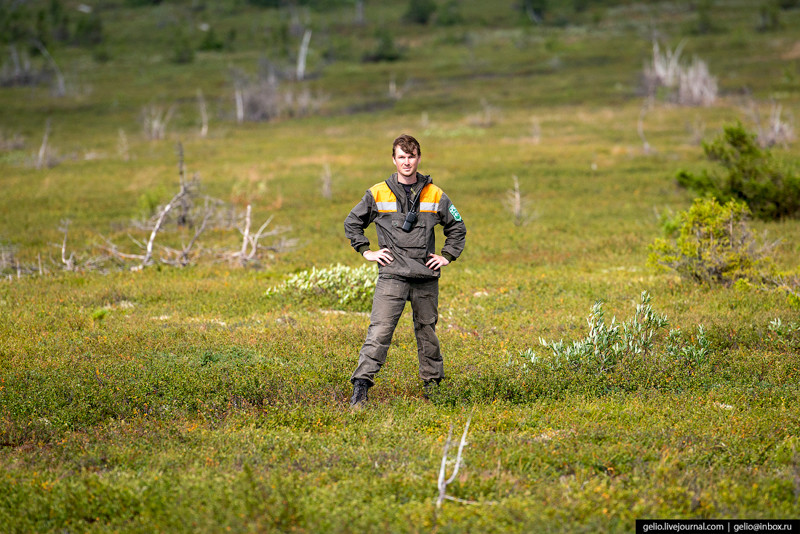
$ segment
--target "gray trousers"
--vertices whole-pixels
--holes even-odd
[[[438,320],[438,279],[429,279],[418,281],[411,279],[403,280],[391,278],[379,277],[376,285],[368,333],[359,355],[358,364],[350,380],[364,379],[374,384],[374,377],[385,363],[393,334],[407,301],[411,302],[415,334],[417,343],[420,377],[425,381],[444,378],[443,360],[435,327]]]

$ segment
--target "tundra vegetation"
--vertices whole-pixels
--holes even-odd
[[[800,107],[800,7],[796,1],[635,2],[623,0],[523,1],[375,1],[34,0],[0,5],[0,524],[6,532],[631,532],[635,518],[788,518],[800,516],[800,326],[796,116]],[[349,412],[350,376],[366,329],[372,271],[343,239],[342,220],[364,191],[392,171],[388,146],[401,131],[415,134],[425,148],[421,168],[448,192],[468,225],[467,251],[442,274],[439,327],[449,377],[430,401],[423,400],[410,316],[401,319],[387,363],[370,395],[370,409]]]

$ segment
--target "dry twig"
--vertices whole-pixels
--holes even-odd
[[[507,191],[505,202],[506,207],[512,212],[514,219],[514,225],[521,226],[526,224],[535,216],[529,212],[529,208],[530,202],[521,191],[517,175],[512,175],[514,183],[514,187]]]
[[[650,154],[652,149],[648,141],[646,140],[644,132],[644,118],[646,114],[652,106],[653,102],[653,98],[652,96],[645,99],[640,110],[640,111],[637,123],[637,129],[639,136],[642,141],[643,145],[643,150],[645,154]]]
[[[330,166],[326,163],[324,166],[324,170],[321,176],[322,188],[322,194],[323,198],[327,199],[331,199],[332,195],[332,176]]]
[[[36,169],[41,170],[44,166],[46,162],[46,158],[48,147],[48,141],[50,130],[50,118],[46,122],[45,130],[41,146],[40,147],[36,163]]]
[[[201,127],[200,136],[203,138],[207,137],[208,133],[208,115],[206,102],[201,89],[198,89],[197,92],[199,109],[201,118]]]
[[[59,229],[64,235],[62,242],[61,249],[61,261],[64,266],[64,270],[71,271],[75,270],[75,266],[74,253],[70,253],[69,257],[67,257],[66,252],[69,225],[71,224],[71,220],[66,219],[61,221],[61,225]]]
[[[438,511],[441,507],[445,499],[464,504],[496,504],[493,502],[482,502],[466,500],[447,495],[447,486],[455,480],[462,462],[462,455],[464,447],[467,443],[466,440],[472,416],[474,412],[474,407],[465,425],[464,431],[460,440],[454,466],[453,471],[450,477],[446,479],[446,467],[448,460],[448,453],[452,443],[453,426],[451,425],[449,430],[448,437],[445,443],[442,460],[439,472],[438,485],[439,495],[436,502],[436,507]]]

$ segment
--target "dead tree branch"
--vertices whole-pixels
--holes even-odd
[[[145,136],[150,140],[158,140],[163,139],[166,135],[166,129],[175,111],[175,107],[171,106],[165,111],[160,107],[152,104],[142,109],[142,119]]]
[[[259,258],[259,253],[264,250],[269,250],[275,252],[279,252],[292,247],[297,242],[294,240],[281,238],[269,246],[265,246],[261,241],[265,238],[278,236],[285,233],[288,229],[280,227],[276,227],[267,231],[274,217],[270,216],[259,228],[255,233],[251,232],[252,222],[252,206],[248,205],[245,212],[243,221],[239,231],[242,235],[242,244],[239,250],[232,252],[223,253],[222,257],[230,261],[238,263],[243,267],[249,264],[256,262]]]
[[[66,250],[69,226],[71,224],[71,220],[66,219],[61,221],[61,225],[59,229],[64,235],[62,242],[61,249],[61,261],[64,266],[64,270],[71,271],[75,270],[74,252],[70,254],[68,258],[66,254]]]
[[[512,175],[514,187],[506,192],[505,206],[510,210],[513,215],[514,225],[519,226],[527,224],[530,220],[536,217],[536,214],[529,213],[529,208],[530,202],[521,191],[518,176]]]
[[[438,485],[439,495],[436,504],[436,508],[440,509],[445,499],[454,500],[459,500],[446,494],[447,486],[454,481],[458,473],[461,464],[463,448],[467,444],[466,439],[471,421],[472,413],[470,415],[467,421],[460,441],[453,471],[450,477],[446,479],[446,467],[448,459],[448,454],[452,441],[453,426],[451,424],[447,439],[445,443],[442,460],[439,472]]]
[[[763,148],[770,148],[776,145],[780,145],[784,148],[788,147],[789,143],[795,139],[795,133],[790,114],[787,120],[784,120],[782,106],[773,100],[771,106],[769,118],[765,124],[762,123],[761,117],[758,106],[752,97],[748,95],[748,110],[751,117],[756,126],[757,132],[757,143]]]
[[[170,256],[178,259],[164,259],[163,262],[168,264],[183,267],[189,265],[191,257],[191,252],[200,235],[205,231],[208,222],[211,218],[213,214],[213,211],[207,210],[201,223],[195,231],[194,235],[187,245],[184,246],[180,251],[166,247],[163,248],[168,254]]]
[[[56,62],[42,42],[35,38],[32,43],[39,51],[42,55],[48,61],[55,72],[56,76],[56,87],[55,92],[56,96],[61,97],[66,94],[66,89],[64,77]]]
[[[162,210],[150,235],[147,245],[145,254],[142,261],[141,266],[142,267],[149,265],[152,261],[152,256],[153,246],[156,236],[160,229],[168,213],[178,201],[180,201],[184,194],[183,188]]]
[[[44,136],[38,154],[36,165],[36,170],[41,170],[46,163],[46,159],[48,145],[48,141],[50,130],[50,118],[46,122]]]
[[[650,154],[652,149],[650,145],[645,136],[644,129],[644,118],[646,114],[652,106],[653,100],[653,96],[646,98],[643,103],[638,117],[637,126],[637,131],[641,140],[643,144],[643,150],[645,154]]]
[[[311,29],[306,29],[304,33],[300,48],[298,54],[296,73],[296,79],[299,81],[303,81],[305,76],[306,62],[312,31]]]
[[[198,89],[197,92],[199,109],[201,118],[201,128],[200,135],[202,138],[206,138],[208,134],[208,115],[206,102],[201,89]]]
[[[321,176],[322,188],[322,194],[323,198],[328,199],[332,199],[332,176],[330,166],[328,163],[325,163],[323,172]]]

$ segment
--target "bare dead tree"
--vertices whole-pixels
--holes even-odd
[[[697,58],[693,58],[692,63],[687,67],[681,70],[678,89],[678,101],[680,105],[699,106],[710,106],[715,102],[718,92],[718,86],[716,78],[710,74],[708,67],[705,61]]]
[[[184,191],[183,189],[178,193],[172,199],[161,211],[147,243],[146,252],[142,260],[141,267],[151,264],[152,260],[153,246],[156,237],[164,222],[167,215],[174,206],[184,196]]]
[[[37,39],[33,39],[32,43],[39,51],[52,67],[56,75],[56,86],[54,92],[56,96],[61,97],[66,94],[66,89],[64,77],[56,62],[42,42]]]
[[[124,260],[135,260],[139,261],[139,265],[132,268],[132,270],[140,270],[153,263],[153,250],[156,237],[163,226],[169,213],[180,199],[183,193],[183,190],[177,194],[160,210],[150,234],[149,238],[146,244],[141,242],[130,236],[131,240],[140,248],[144,250],[143,254],[126,253],[119,251],[116,245],[105,237],[106,246],[102,247],[105,251],[113,257]]]
[[[19,150],[25,148],[25,140],[19,133],[15,133],[8,137],[5,133],[0,130],[0,151],[15,150]]]
[[[689,65],[681,64],[681,56],[684,40],[672,52],[669,48],[662,54],[658,42],[654,39],[652,63],[645,64],[643,78],[645,93],[650,96],[655,96],[658,89],[662,87],[672,90],[672,96],[680,105],[693,106],[709,106],[716,100],[718,89],[716,77],[712,76],[705,61],[694,57]]]
[[[298,84],[283,89],[279,82],[279,76],[270,62],[264,61],[265,71],[257,76],[251,76],[239,70],[233,70],[235,110],[237,122],[251,121],[255,122],[268,121],[281,117],[287,117],[302,116],[319,111],[327,100],[328,96],[320,92],[313,92],[308,88]],[[301,74],[296,72],[290,75],[284,72],[283,76],[297,76]]]
[[[652,148],[645,136],[644,129],[644,118],[646,114],[653,105],[653,98],[652,96],[645,99],[640,110],[637,123],[637,131],[643,144],[643,150],[645,154],[650,154],[652,149]]]
[[[38,170],[42,169],[46,163],[46,159],[48,148],[48,141],[50,130],[50,119],[47,119],[45,127],[45,131],[43,137],[42,143],[38,152],[35,168]]]
[[[494,123],[493,115],[494,109],[488,102],[485,98],[481,98],[481,103],[483,110],[481,125],[485,127],[491,127]]]
[[[13,245],[0,240],[0,271],[4,271],[9,270],[15,267],[17,263],[16,256],[16,251]]]
[[[662,54],[658,41],[653,39],[653,47],[652,62],[644,66],[644,81],[645,89],[648,95],[654,95],[656,91],[659,87],[675,88],[678,85],[681,71],[680,59],[685,41],[680,42],[674,51],[668,48]]]
[[[354,21],[356,25],[362,25],[365,23],[364,8],[364,0],[355,0],[355,14]]]
[[[196,176],[187,181],[182,143],[178,143],[176,150],[178,159],[179,189],[166,205],[159,207],[155,216],[141,223],[134,221],[135,228],[149,232],[149,238],[144,239],[128,236],[140,252],[128,252],[122,250],[113,242],[105,237],[101,248],[108,256],[124,263],[132,260],[138,263],[133,269],[140,270],[154,263],[183,267],[189,265],[197,257],[201,235],[211,227],[229,229],[236,226],[236,216],[232,207],[221,200],[199,194],[199,181]],[[268,218],[256,231],[252,231],[252,209],[249,204],[239,229],[242,236],[241,248],[234,252],[216,252],[215,256],[246,266],[257,262],[264,251],[280,252],[294,245],[296,241],[281,237],[288,229],[275,227],[271,229],[272,217]],[[156,244],[157,237],[170,225],[192,227],[194,231],[192,237],[179,248],[175,248]],[[270,243],[264,243],[267,237],[279,238]],[[203,206],[199,206],[198,198],[204,198]]]
[[[214,210],[210,208],[207,201],[206,208],[202,221],[196,228],[193,236],[189,242],[179,251],[175,249],[164,247],[167,257],[161,261],[165,263],[176,266],[185,267],[191,263],[192,251],[199,238],[206,229],[209,222],[214,215]]]
[[[146,138],[150,140],[160,140],[166,137],[166,129],[175,111],[175,107],[171,106],[165,110],[160,106],[151,104],[142,109],[142,115],[143,127]]]
[[[541,140],[541,127],[539,119],[535,117],[531,117],[531,138],[532,142],[536,145],[540,144]]]
[[[694,145],[699,145],[702,143],[705,132],[706,127],[704,121],[698,118],[697,117],[692,124],[687,127],[691,133],[691,143]]]
[[[24,52],[21,54],[14,43],[9,44],[9,57],[11,64],[4,62],[0,71],[0,86],[33,86],[48,80],[48,73],[43,69],[35,69],[28,54]]]
[[[203,94],[202,90],[198,88],[197,92],[199,109],[201,120],[201,127],[200,136],[203,138],[207,137],[208,133],[208,119],[207,106]]]
[[[332,199],[332,177],[331,170],[329,164],[325,163],[323,172],[321,176],[322,194],[323,198],[328,199]]]
[[[244,121],[244,100],[243,89],[240,83],[236,83],[234,93],[235,91],[235,97],[236,115],[237,123],[240,124]]]
[[[224,254],[231,261],[238,262],[241,266],[245,266],[250,263],[258,259],[259,250],[267,250],[280,251],[290,246],[294,243],[286,240],[281,240],[276,244],[270,246],[266,246],[260,242],[263,238],[277,236],[285,232],[285,229],[277,227],[267,231],[267,229],[272,221],[273,217],[271,216],[263,223],[255,233],[251,233],[252,216],[252,209],[250,204],[248,204],[246,210],[242,227],[239,230],[242,235],[242,244],[240,250],[236,252]]]
[[[195,191],[198,187],[198,180],[196,174],[191,181],[187,181],[185,172],[184,157],[184,153],[182,143],[178,142],[176,148],[178,159],[179,182],[180,190],[179,196],[180,208],[180,213],[178,214],[177,221],[178,226],[187,226],[191,227],[193,223],[190,213],[193,203],[193,198],[195,196]]]
[[[763,148],[770,148],[778,144],[787,149],[790,142],[795,139],[795,132],[791,115],[784,121],[782,106],[773,100],[771,104],[769,117],[765,123],[762,122],[758,105],[750,95],[748,101],[748,110],[751,117],[756,126],[757,132],[757,143]]]
[[[61,221],[59,229],[64,235],[61,245],[61,262],[65,270],[70,271],[75,270],[75,260],[74,253],[70,253],[67,258],[67,243],[69,227],[71,223],[67,218]]]
[[[296,79],[300,81],[304,80],[305,75],[306,63],[312,31],[311,29],[306,29],[304,33],[300,48],[298,53],[296,73]]]
[[[524,10],[530,21],[536,24],[537,26],[542,24],[542,20],[541,16],[537,13],[532,4],[529,0],[524,0],[523,5]]]
[[[129,161],[130,157],[129,152],[129,145],[126,133],[121,127],[118,131],[118,136],[117,151],[120,157],[125,161]]]
[[[513,188],[507,191],[505,201],[505,205],[513,215],[514,224],[519,227],[527,223],[535,216],[529,212],[530,202],[521,191],[518,177],[514,175],[512,176],[514,184]]]
[[[70,219],[62,219],[58,228],[63,235],[63,237],[60,244],[53,244],[60,249],[60,265],[62,270],[71,272],[95,270],[101,268],[107,258],[100,256],[88,257],[82,254],[76,256],[75,252],[69,252],[67,246],[69,233],[69,229],[72,223]],[[43,269],[40,256],[39,261],[39,272],[43,275]]]

